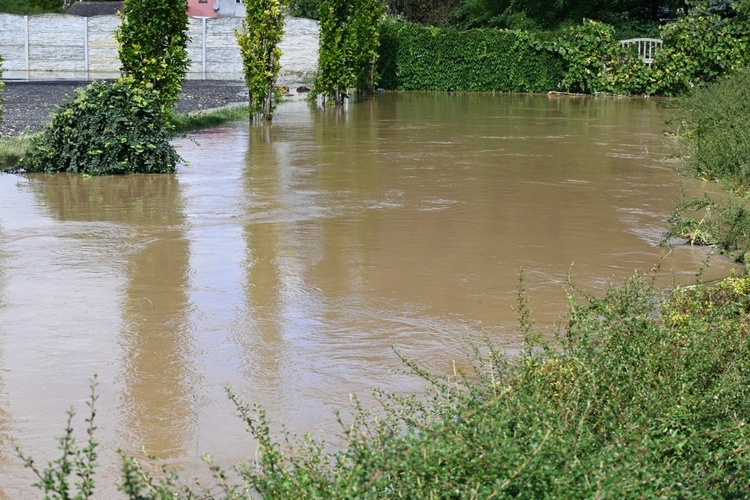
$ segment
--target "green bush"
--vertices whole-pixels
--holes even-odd
[[[134,88],[119,82],[109,83],[95,82],[84,89],[79,89],[76,96],[70,97],[57,109],[45,131],[33,140],[30,151],[22,163],[26,171],[66,172],[96,175],[112,174],[173,172],[180,157],[169,143],[170,129],[166,124],[156,93],[142,88]]]
[[[723,18],[719,15],[710,13],[703,10],[693,9],[690,13],[660,28],[664,46],[657,54],[653,66],[655,79],[658,83],[657,93],[668,95],[675,95],[690,91],[696,87],[716,81],[727,74],[746,67],[750,62],[750,20],[748,15],[738,15],[732,18]]]
[[[552,90],[560,90],[564,75],[563,58],[543,47],[536,35],[520,31],[479,29],[463,31],[452,29],[442,29],[389,20],[383,23],[381,30],[381,48],[378,69],[380,87],[397,90],[488,91],[511,92],[542,92]]]
[[[380,42],[379,25],[384,12],[381,0],[320,0],[320,25],[318,73],[312,89],[312,96],[322,95],[323,102],[330,105],[342,105],[348,96],[349,89],[356,87],[360,90],[371,89],[373,85],[375,68]]]
[[[289,15],[296,17],[319,20],[319,0],[290,0],[289,5]]]
[[[687,162],[696,174],[705,178],[722,180],[736,189],[745,190],[750,186],[750,100],[750,71],[744,70],[735,73],[727,78],[707,87],[697,89],[683,101],[682,111],[676,118],[678,125],[678,136],[686,148]]]
[[[62,11],[62,0],[0,0],[0,13],[5,13],[23,15],[32,15],[48,13],[58,13]]]
[[[565,29],[561,32],[551,45],[552,50],[557,51],[565,60],[566,69],[562,87],[569,91],[588,93],[610,93],[623,95],[644,94],[651,94],[655,88],[652,69],[642,61],[636,52],[623,48],[615,37],[614,28],[604,23],[586,19],[579,25]]]

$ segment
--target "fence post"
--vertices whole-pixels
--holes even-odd
[[[205,80],[206,78],[206,67],[207,61],[206,59],[207,43],[206,39],[207,35],[207,18],[203,16],[202,21],[202,79]]]
[[[25,35],[25,63],[26,79],[28,80],[30,77],[30,52],[29,45],[30,41],[29,26],[29,15],[25,16],[24,15]]]
[[[89,18],[85,16],[84,31],[84,58],[85,80],[89,82],[89,28],[88,24],[89,22]]]

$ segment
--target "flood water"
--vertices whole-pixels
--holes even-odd
[[[239,123],[198,133],[175,142],[187,163],[175,175],[87,178],[62,175],[0,176],[0,497],[39,497],[30,486],[35,479],[14,454],[17,445],[42,464],[58,456],[54,437],[63,433],[67,409],[73,404],[77,412],[74,428],[83,431],[89,377],[99,374],[97,425],[102,465],[98,472],[102,491],[111,491],[118,471],[116,447],[136,454],[142,445],[169,463],[182,466],[186,478],[201,473],[200,454],[210,453],[225,466],[255,456],[256,448],[223,392],[227,384],[245,401],[261,403],[276,426],[339,440],[333,411],[350,408],[349,393],[365,395],[372,386],[406,392],[420,389],[420,383],[405,375],[391,345],[436,371],[451,372],[454,361],[463,362],[467,337],[487,335],[513,352],[519,343],[514,312],[520,269],[538,327],[548,329],[565,310],[564,284],[568,274],[583,290],[596,291],[655,265],[669,251],[658,245],[679,192],[699,193],[707,186],[679,177],[664,123],[670,113],[653,100],[474,94],[384,94],[341,111],[311,111],[304,102],[281,105],[270,129]],[[706,258],[706,249],[679,247],[664,258],[659,283],[690,283]],[[713,257],[704,278],[726,276],[731,265]]]

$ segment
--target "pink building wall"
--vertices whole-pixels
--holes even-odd
[[[217,17],[217,13],[214,9],[214,4],[218,2],[218,0],[208,0],[204,3],[201,3],[200,0],[188,0],[188,16],[193,17]]]

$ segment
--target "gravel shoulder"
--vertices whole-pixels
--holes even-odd
[[[35,82],[15,81],[6,81],[0,97],[3,101],[2,108],[2,123],[0,123],[0,137],[18,134],[25,131],[38,131],[49,121],[56,105],[63,103],[67,96],[74,95],[76,88],[87,86],[89,82],[77,81],[39,81]],[[243,82],[195,80],[187,80],[183,86],[181,97],[176,108],[177,113],[185,113],[217,108],[228,105],[247,102],[247,90]],[[292,97],[298,97],[293,88]]]

